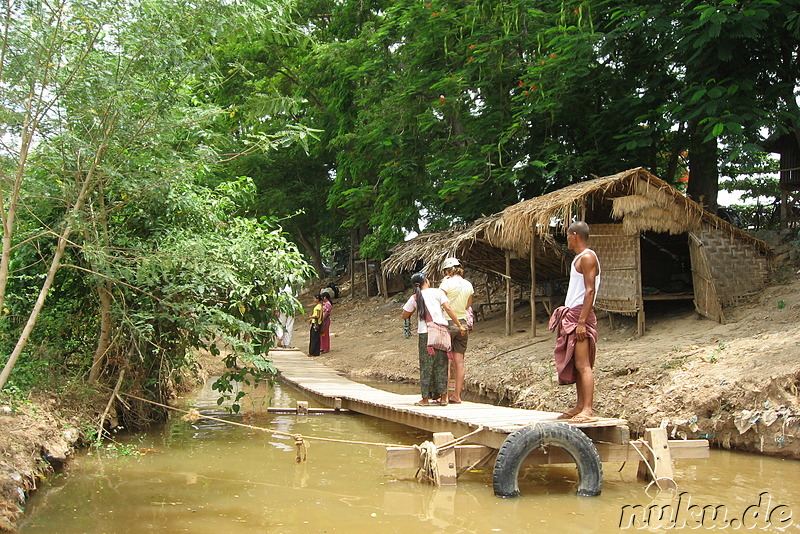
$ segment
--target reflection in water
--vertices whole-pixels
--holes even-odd
[[[636,479],[636,464],[604,464],[604,490],[599,498],[574,497],[576,475],[574,467],[531,468],[520,482],[522,498],[501,500],[492,494],[491,465],[461,475],[458,487],[435,488],[417,483],[413,470],[387,471],[382,447],[311,441],[306,463],[295,463],[294,439],[202,419],[192,425],[175,416],[159,431],[128,437],[127,441],[148,452],[140,456],[113,458],[83,455],[72,461],[66,474],[32,498],[20,532],[99,533],[146,532],[238,533],[253,532],[432,533],[489,532],[617,532],[624,506],[677,505],[674,492],[644,494],[644,484]],[[759,493],[769,491],[775,503],[785,503],[800,520],[800,492],[795,481],[800,477],[799,462],[712,450],[711,459],[677,461],[675,474],[681,492],[688,492],[694,505],[725,505],[732,515],[758,502]],[[431,437],[425,432],[359,415],[332,414],[303,416],[266,414],[264,406],[293,406],[301,397],[291,389],[278,385],[257,388],[240,415],[228,415],[216,405],[216,394],[208,389],[186,402],[206,414],[291,433],[349,440],[415,444]],[[661,533],[654,521],[648,530]]]

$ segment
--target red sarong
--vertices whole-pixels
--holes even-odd
[[[583,305],[571,308],[561,306],[555,309],[549,321],[549,330],[557,332],[557,337],[554,355],[558,376],[559,385],[574,384],[578,378],[573,358],[575,346],[577,341],[574,334]],[[589,352],[590,364],[593,369],[595,359],[597,335],[596,325],[598,323],[593,309],[586,320],[586,330],[589,343]]]

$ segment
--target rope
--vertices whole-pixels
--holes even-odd
[[[481,426],[475,430],[452,440],[439,447],[427,440],[420,445],[404,445],[347,440],[294,434],[237,422],[201,414],[197,409],[185,410],[123,392],[120,394],[134,399],[184,414],[183,421],[194,422],[201,418],[222,423],[281,436],[294,438],[296,454],[296,463],[306,462],[310,440],[338,443],[366,445],[370,446],[412,448],[419,452],[422,465],[416,474],[416,478],[438,486],[440,478],[437,457],[472,436],[482,431],[485,427]],[[484,461],[485,457],[468,469],[472,469],[476,465]]]
[[[394,447],[411,448],[415,446],[401,444],[381,443],[352,440],[344,440],[340,439],[311,436],[304,436],[256,426],[223,419],[207,415],[200,414],[197,410],[188,411],[146,399],[127,393],[123,392],[119,394],[144,402],[145,402],[170,410],[185,414],[195,420],[201,418],[231,425],[269,433],[273,435],[283,436],[293,438],[297,440],[298,437],[304,440],[313,440],[327,442],[364,445],[368,446],[387,447]]]
[[[464,442],[468,438],[482,431],[483,431],[484,427],[480,425],[477,429],[471,432],[444,444],[437,448],[440,451],[445,451],[457,445],[458,444]]]
[[[414,449],[420,453],[421,467],[417,470],[416,477],[418,480],[425,481],[437,486],[439,485],[440,476],[438,467],[438,463],[436,459],[438,453],[436,445],[430,441],[426,441],[419,445],[414,445]]]
[[[432,441],[426,441],[419,445],[414,445],[413,448],[418,451],[420,456],[421,466],[415,475],[417,479],[438,486],[440,481],[440,476],[437,458],[458,444],[463,442],[468,438],[482,431],[484,427],[480,426],[474,431],[452,440],[438,447]],[[492,453],[490,453],[467,469],[471,469],[476,465],[484,461]]]
[[[673,489],[677,490],[677,483],[670,477],[657,477],[655,471],[658,466],[658,460],[655,452],[647,441],[639,439],[641,440],[631,441],[629,443],[639,455],[649,470],[653,479],[645,488],[645,493],[649,496],[648,490],[655,483],[659,490],[664,491],[661,485],[661,481],[668,481],[672,483]],[[653,467],[648,460],[636,445],[637,443],[646,446],[651,453],[654,461]]]

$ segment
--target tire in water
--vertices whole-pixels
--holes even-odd
[[[508,436],[498,452],[493,473],[494,494],[501,497],[514,497],[520,495],[518,477],[521,465],[531,452],[544,446],[557,446],[568,452],[575,461],[578,471],[578,496],[599,496],[602,488],[602,464],[598,453],[591,439],[578,429],[563,423],[538,423],[517,430]]]

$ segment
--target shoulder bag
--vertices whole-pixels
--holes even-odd
[[[439,350],[446,351],[446,352],[451,350],[451,339],[449,329],[447,326],[440,325],[432,320],[430,313],[426,309],[426,321],[428,332],[427,346]]]

